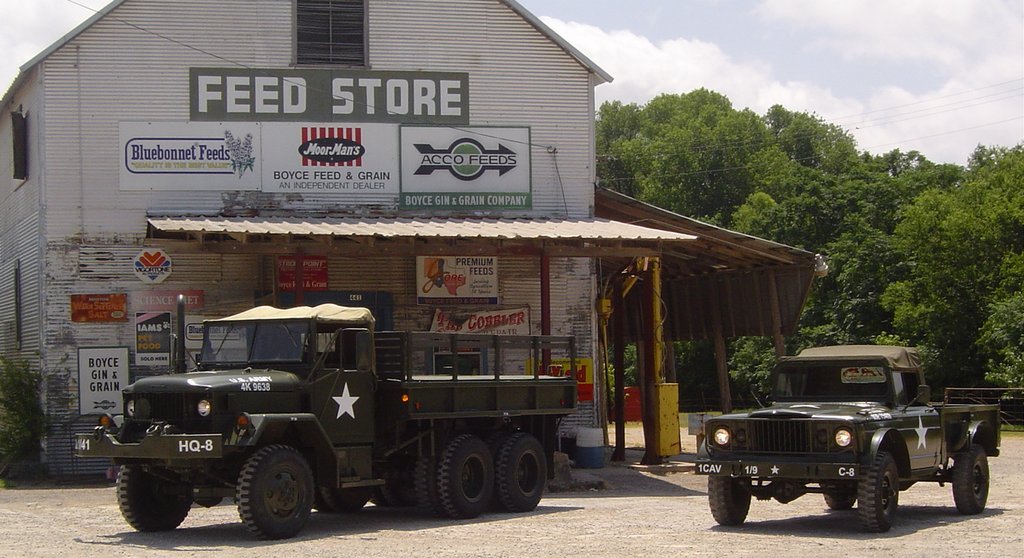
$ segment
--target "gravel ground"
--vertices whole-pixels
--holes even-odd
[[[82,557],[214,555],[256,557],[306,556],[415,557],[421,556],[486,557],[644,556],[817,557],[831,555],[864,556],[983,556],[988,557],[1021,555],[1024,543],[1024,433],[1004,433],[1001,456],[990,460],[992,481],[987,510],[979,516],[960,516],[953,506],[950,486],[924,483],[901,494],[897,524],[888,534],[861,533],[854,512],[830,512],[819,495],[807,495],[787,505],[753,501],[747,523],[739,528],[720,528],[707,510],[706,479],[678,469],[682,467],[638,468],[639,451],[629,451],[629,464],[577,472],[580,478],[604,480],[607,489],[548,494],[536,511],[526,514],[491,513],[474,520],[454,521],[427,517],[400,510],[370,507],[349,516],[314,513],[305,530],[293,540],[268,542],[255,541],[240,523],[235,507],[228,502],[210,509],[195,508],[179,529],[165,533],[137,533],[125,524],[118,511],[112,486],[40,486],[0,490],[0,538],[5,556],[49,556]],[[685,438],[684,451],[692,451],[692,438]],[[638,442],[634,432],[629,442]]]

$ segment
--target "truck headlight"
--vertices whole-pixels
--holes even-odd
[[[731,437],[731,433],[727,428],[723,427],[719,427],[714,431],[713,438],[716,444],[720,446],[725,446],[729,444]]]
[[[209,416],[212,408],[212,404],[209,400],[203,399],[198,402],[197,407],[197,411],[200,416],[204,417]]]
[[[853,440],[853,436],[851,431],[845,428],[841,428],[836,430],[834,438],[836,444],[840,447],[846,448],[850,446]]]
[[[135,402],[133,398],[126,403],[126,414],[130,417],[135,417]]]

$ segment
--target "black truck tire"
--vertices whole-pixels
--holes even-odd
[[[823,493],[824,499],[827,506],[832,510],[849,510],[853,508],[857,501],[858,495],[857,485],[852,485],[848,487],[836,487],[826,488]]]
[[[859,481],[857,503],[860,523],[865,530],[872,532],[886,532],[891,528],[897,512],[899,495],[899,478],[897,465],[891,454],[879,450],[868,472],[867,476]]]
[[[543,447],[535,437],[528,433],[520,432],[507,437],[498,449],[495,465],[495,487],[497,499],[503,509],[513,512],[525,512],[534,510],[542,497],[547,482],[547,463]]]
[[[478,437],[467,433],[455,437],[447,444],[438,461],[436,481],[439,510],[443,515],[453,518],[471,518],[479,516],[491,502],[494,488],[494,469],[493,460],[489,447]]]
[[[312,473],[306,460],[296,449],[285,445],[270,445],[260,449],[247,460],[240,473],[236,489],[236,498],[239,514],[246,527],[260,539],[281,539],[293,537],[303,528],[309,517],[314,500],[315,486]]]
[[[981,513],[985,508],[989,491],[989,470],[986,452],[983,447],[974,444],[966,451],[955,454],[952,473],[953,495],[957,510],[962,514],[972,515]]]
[[[708,476],[708,489],[709,505],[713,516],[717,523],[724,526],[737,526],[743,524],[748,514],[751,500],[751,492],[749,488],[749,481],[725,476]]]
[[[181,524],[188,514],[192,503],[191,491],[151,474],[138,465],[122,465],[119,471],[116,482],[116,492],[120,510],[127,523],[139,531],[162,531],[173,530]]]
[[[431,456],[422,456],[416,460],[414,471],[414,487],[416,507],[422,513],[437,515],[441,514],[437,491],[436,472],[436,460]]]

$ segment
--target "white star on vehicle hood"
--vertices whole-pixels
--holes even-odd
[[[348,387],[346,382],[343,386],[342,396],[333,396],[332,398],[338,405],[338,412],[336,418],[340,419],[345,414],[347,414],[353,418],[355,418],[354,409],[354,403],[360,398],[357,396],[352,396],[349,391]]]

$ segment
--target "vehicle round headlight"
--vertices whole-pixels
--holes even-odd
[[[853,436],[850,430],[843,428],[839,428],[835,433],[834,439],[837,445],[844,448],[850,446],[853,440]]]
[[[731,438],[731,435],[728,429],[723,427],[719,427],[721,428],[716,429],[713,436],[715,443],[720,446],[727,446]]]
[[[131,417],[134,417],[135,413],[135,401],[133,400],[129,400],[126,405],[126,414]]]
[[[212,405],[210,401],[205,399],[199,401],[197,405],[197,411],[199,415],[205,417],[209,415],[212,409]]]

